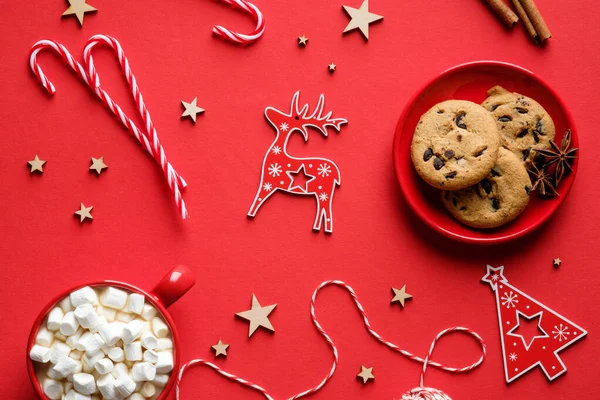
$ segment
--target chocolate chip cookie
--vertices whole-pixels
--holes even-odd
[[[500,86],[495,86],[488,91],[486,100],[482,103],[483,107],[491,112],[497,124],[502,139],[501,144],[510,150],[528,165],[532,161],[535,154],[532,150],[550,148],[549,142],[555,138],[555,126],[553,120],[541,105],[533,99],[517,93],[512,93]]]
[[[504,148],[500,148],[496,162],[488,177],[472,187],[457,191],[442,191],[442,201],[444,205],[453,216],[467,226],[478,228],[494,228],[514,220],[526,207],[529,201],[529,194],[531,190],[531,182],[526,169],[521,160],[510,151]]]
[[[496,161],[500,140],[497,127],[493,117],[488,111],[478,104],[461,100],[449,100],[438,104],[421,116],[414,133],[411,146],[411,158],[418,174],[428,183],[437,188],[449,190],[456,190],[466,188],[475,184],[487,176]]]

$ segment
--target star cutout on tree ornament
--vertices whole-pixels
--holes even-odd
[[[375,379],[375,378],[372,372],[373,368],[374,367],[367,368],[363,365],[361,365],[361,372],[356,376],[363,380],[363,384],[366,384],[369,380],[370,379]]]
[[[337,64],[332,63],[328,65],[328,69],[330,73],[336,72],[335,71],[337,66],[335,65]]]
[[[344,5],[343,8],[348,14],[350,16],[351,20],[346,27],[343,32],[345,33],[354,29],[358,28],[366,39],[369,40],[369,24],[383,19],[383,16],[375,14],[369,12],[368,7],[368,0],[364,0],[360,7],[358,9]]]
[[[401,305],[403,309],[405,305],[405,300],[413,298],[411,294],[406,293],[406,285],[403,285],[401,289],[397,289],[392,287],[392,290],[394,294],[394,298],[390,301],[392,302],[390,303],[399,302]]]
[[[549,338],[549,335],[541,328],[543,311],[537,313],[529,316],[518,310],[516,312],[517,323],[511,330],[507,332],[507,335],[516,337],[521,339],[526,350],[528,350],[533,343],[535,339],[542,339]],[[527,329],[530,331],[527,338],[522,334],[516,333],[521,326],[522,321],[521,317],[527,322],[523,325],[530,323],[534,323],[537,318],[537,323],[535,327],[536,328],[535,333],[531,333],[531,329]]]
[[[28,162],[28,163],[30,167],[30,173],[32,173],[36,171],[38,171],[43,174],[43,165],[47,162],[44,160],[40,160],[37,154],[36,154],[33,160],[29,161]]]
[[[205,110],[197,106],[197,98],[196,96],[191,103],[189,103],[182,101],[181,102],[185,110],[181,116],[182,118],[188,116],[192,119],[194,123],[196,122],[196,118],[198,113],[203,113]]]
[[[561,265],[562,261],[560,258],[556,258],[553,260],[553,264],[555,267],[559,267]]]
[[[292,191],[297,188],[304,193],[308,193],[308,184],[316,178],[315,176],[307,174],[305,168],[304,164],[302,164],[297,171],[286,171],[286,174],[290,177],[291,181],[288,190]]]
[[[303,47],[306,46],[309,39],[303,33],[303,35],[298,37],[298,45]]]
[[[99,176],[101,174],[102,170],[108,168],[108,166],[104,163],[104,159],[103,157],[97,158],[91,157],[92,163],[92,164],[89,169],[90,170],[95,170]]]
[[[76,16],[81,26],[83,25],[84,19],[84,14],[87,12],[94,12],[98,10],[85,2],[87,0],[68,0],[70,6],[61,16],[77,15]]]
[[[93,206],[87,207],[82,203],[80,203],[80,210],[76,210],[74,214],[79,216],[80,218],[80,223],[81,223],[87,218],[91,220],[94,218],[91,214],[91,212],[93,208]]]
[[[259,303],[255,295],[253,293],[252,298],[252,306],[250,310],[245,311],[236,313],[236,316],[247,320],[250,322],[249,329],[249,337],[251,337],[258,327],[262,326],[264,328],[274,332],[275,330],[268,318],[268,315],[274,310],[277,305],[275,304],[263,307]]]
[[[215,351],[215,357],[217,357],[220,355],[227,356],[227,349],[229,346],[229,344],[224,344],[220,339],[217,344],[212,346],[212,347]]]

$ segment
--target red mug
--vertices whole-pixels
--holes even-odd
[[[184,266],[179,266],[174,268],[158,282],[152,291],[147,292],[133,285],[121,282],[108,280],[82,284],[64,291],[51,300],[42,310],[35,321],[30,333],[26,352],[28,374],[33,387],[40,399],[49,400],[43,391],[37,376],[34,363],[29,356],[30,351],[34,344],[39,329],[51,309],[72,292],[86,286],[92,287],[111,286],[124,289],[134,293],[138,293],[144,295],[148,303],[155,307],[170,329],[173,345],[173,352],[174,366],[169,380],[156,400],[164,400],[173,389],[178,371],[180,362],[178,346],[179,342],[179,336],[172,319],[168,312],[167,308],[187,292],[195,283],[194,273],[188,268]]]

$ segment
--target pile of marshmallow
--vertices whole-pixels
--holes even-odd
[[[146,303],[143,295],[112,287],[84,287],[73,292],[51,310],[36,336],[35,344],[30,351],[30,358],[37,363],[37,374],[45,395],[51,400],[133,400],[156,399],[169,379],[174,366],[173,345],[169,328],[152,305]]]

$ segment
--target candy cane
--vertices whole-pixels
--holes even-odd
[[[420,380],[420,386],[408,392],[415,393],[415,398],[448,399],[440,390],[424,387],[424,376],[428,365],[450,372],[457,373],[470,371],[478,367],[484,360],[486,353],[486,346],[482,338],[476,333],[464,327],[450,327],[438,333],[433,341],[425,358],[417,356],[384,339],[372,327],[354,289],[343,281],[334,280],[321,283],[315,290],[311,299],[311,319],[318,331],[331,348],[334,360],[331,368],[323,380],[314,387],[292,396],[287,400],[293,400],[310,395],[320,390],[332,377],[336,371],[339,360],[338,349],[333,341],[318,321],[315,312],[315,304],[318,293],[327,286],[340,286],[349,292],[362,317],[365,328],[375,339],[389,348],[403,355],[412,360],[423,364]],[[436,344],[439,339],[450,332],[461,332],[471,335],[481,347],[482,353],[479,359],[470,365],[463,367],[450,367],[437,362],[430,359],[433,353]],[[268,393],[264,388],[241,378],[224,370],[212,363],[202,359],[196,359],[190,361],[182,366],[176,381],[176,400],[180,398],[180,386],[184,371],[188,368],[196,364],[207,366],[228,379],[261,393],[269,400],[274,400],[273,396]],[[429,397],[418,397],[420,393]]]
[[[52,95],[56,92],[56,88],[44,73],[37,61],[37,56],[39,52],[45,49],[50,49],[58,53],[61,57],[73,70],[96,94],[109,108],[128,129],[149,154],[151,154],[168,174],[167,179],[174,193],[182,218],[187,218],[188,214],[179,189],[186,186],[186,182],[175,171],[167,160],[162,147],[156,136],[151,143],[145,132],[141,131],[135,124],[109,96],[106,92],[99,88],[95,88],[85,69],[70,53],[63,45],[55,41],[49,40],[40,40],[32,46],[30,53],[30,66],[35,76],[45,89]],[[142,112],[145,108],[145,104],[142,109],[138,103],[139,108],[145,123],[153,127],[152,123],[149,117],[145,118]],[[131,74],[131,78],[135,84],[135,78]],[[138,98],[134,92],[134,100]],[[155,129],[153,134],[157,136]],[[173,181],[177,184],[172,186]],[[139,87],[137,91],[139,94]]]
[[[213,33],[225,39],[238,44],[245,45],[249,45],[261,37],[265,30],[265,23],[263,15],[259,9],[256,6],[249,2],[244,0],[220,0],[231,5],[235,8],[239,8],[250,14],[255,20],[257,25],[255,29],[252,33],[247,35],[234,32],[220,25],[213,25]]]

